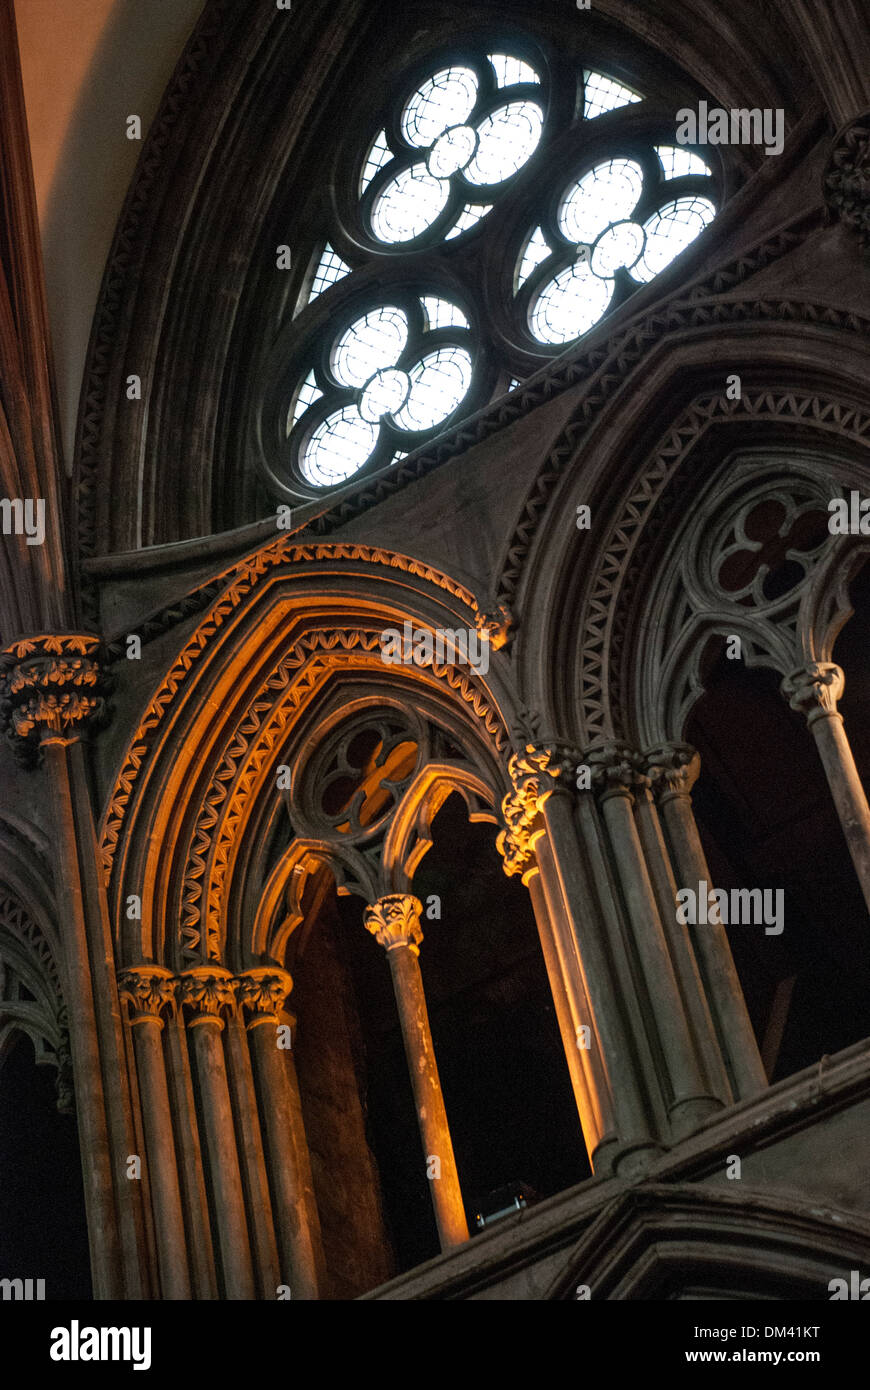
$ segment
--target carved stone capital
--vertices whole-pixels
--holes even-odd
[[[292,990],[293,984],[291,975],[286,971],[277,967],[265,966],[251,968],[240,975],[235,982],[238,998],[250,1014],[247,1025],[249,1030],[263,1024],[279,1025],[279,1016],[286,1000]]]
[[[419,943],[424,939],[420,921],[422,905],[419,899],[409,894],[393,894],[385,896],[366,908],[364,918],[365,927],[385,949],[389,950],[406,945],[415,954],[419,954]]]
[[[679,795],[689,796],[700,771],[700,756],[690,745],[678,743],[667,743],[650,750],[644,756],[642,762],[655,793],[660,800]]]
[[[38,635],[16,641],[0,652],[0,725],[20,760],[33,765],[41,745],[49,741],[75,742],[90,728],[105,722],[107,713],[106,698],[111,683],[98,662],[99,639],[88,633]]]
[[[833,215],[855,232],[864,248],[870,247],[870,110],[843,128],[835,138],[830,159],[824,175],[823,188],[826,202]]]
[[[197,966],[177,977],[178,999],[190,1009],[193,1015],[188,1024],[192,1028],[205,1023],[215,1023],[222,1029],[224,1025],[223,1012],[235,1008],[237,1004],[233,977],[230,971],[217,966]]]
[[[162,1026],[162,1013],[166,1006],[173,1001],[175,992],[175,977],[169,969],[155,965],[143,965],[124,969],[119,975],[118,984],[120,996],[129,1003],[131,1014],[130,1021],[132,1025],[148,1021],[157,1021]]]
[[[636,790],[649,787],[651,779],[639,770],[642,761],[637,753],[625,744],[607,741],[586,751],[585,762],[590,766],[593,785],[603,799],[619,795],[630,798]]]
[[[837,664],[827,663],[811,663],[794,671],[781,682],[781,690],[791,707],[804,713],[810,726],[817,719],[838,715],[837,705],[844,688],[844,673]]]
[[[533,858],[532,828],[547,796],[557,789],[573,791],[576,786],[576,770],[580,760],[578,754],[567,745],[529,742],[522,751],[513,754],[507,767],[514,789],[503,798],[501,809],[506,828],[497,838],[497,848],[504,861],[504,872],[509,875],[526,872]]]
[[[557,789],[573,790],[576,785],[576,773],[578,765],[582,762],[579,752],[570,745],[552,741],[528,743],[523,751],[516,753],[511,757],[508,768],[515,790],[525,796],[533,795],[540,805],[549,793]]]

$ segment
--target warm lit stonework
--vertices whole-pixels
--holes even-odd
[[[831,1282],[870,1272],[866,1146],[870,1093],[870,573],[867,364],[870,33],[860,0],[670,0],[505,6],[490,0],[368,0],[54,4],[0,0],[0,1233],[0,1282],[46,1274],[46,1299],[65,1304],[567,1301],[738,1304],[828,1302]],[[308,1317],[290,1306],[260,1341],[238,1335],[244,1312],[228,1307],[219,1337],[175,1339],[203,1375],[213,1342],[283,1376]],[[584,1367],[607,1317],[578,1324]]]

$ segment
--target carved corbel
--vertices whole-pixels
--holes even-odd
[[[839,131],[834,141],[831,156],[824,175],[823,187],[826,203],[832,214],[855,233],[864,249],[870,248],[870,110]]]

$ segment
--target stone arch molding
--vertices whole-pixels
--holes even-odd
[[[772,668],[784,679],[800,666],[830,661],[835,638],[853,611],[849,601],[849,582],[870,552],[870,539],[829,535],[809,552],[794,544],[784,552],[787,560],[800,574],[781,596],[766,598],[763,568],[759,567],[748,584],[735,593],[727,593],[716,577],[730,557],[753,554],[753,543],[746,532],[746,522],[761,504],[780,504],[784,516],[778,531],[785,543],[807,514],[828,515],[828,502],[847,493],[848,483],[831,456],[779,456],[764,449],[731,456],[703,490],[681,528],[676,527],[662,566],[637,613],[634,630],[644,635],[642,643],[624,642],[621,681],[627,707],[621,714],[621,724],[631,724],[641,747],[681,737],[693,707],[705,688],[700,664],[710,637],[739,637],[744,664]]]
[[[851,384],[845,397],[809,390],[744,389],[741,400],[728,401],[721,390],[694,396],[668,426],[650,452],[648,447],[623,481],[618,501],[601,500],[598,511],[601,540],[568,537],[546,554],[540,537],[522,606],[522,632],[533,636],[522,653],[520,679],[528,699],[556,729],[567,729],[581,747],[606,739],[634,738],[642,745],[674,736],[674,719],[685,718],[691,705],[691,677],[685,667],[693,648],[691,631],[685,639],[680,661],[668,647],[668,661],[690,683],[679,697],[674,692],[675,679],[658,669],[666,664],[662,624],[669,625],[670,642],[683,614],[676,593],[689,533],[696,537],[694,555],[702,553],[710,507],[725,507],[740,459],[747,460],[741,479],[749,486],[753,476],[786,490],[802,479],[823,508],[831,497],[866,485],[870,412],[855,405]],[[771,661],[780,670],[793,649],[792,671],[802,660],[822,661],[850,611],[844,586],[862,560],[860,539],[845,537],[813,565],[814,582],[801,590],[801,637],[776,641],[769,624],[764,641],[758,623],[749,642],[748,659]],[[711,624],[716,612],[708,586],[706,597],[695,587],[693,601],[697,629]],[[584,490],[581,477],[570,479],[550,506],[573,515],[575,495]],[[558,708],[556,673],[564,673],[567,658],[570,706]],[[738,619],[749,641],[747,612],[733,604],[728,609],[729,633]],[[608,440],[608,458],[619,458],[619,441]],[[654,671],[650,648],[657,642],[661,651]],[[556,642],[562,655],[558,664],[551,659]],[[577,564],[582,544],[589,563]],[[560,614],[560,630],[555,632],[553,614]]]
[[[263,548],[229,573],[219,598],[211,602],[151,696],[117,769],[99,828],[102,865],[122,962],[154,961],[176,968],[196,963],[250,963],[270,942],[261,911],[245,888],[251,872],[267,874],[255,846],[289,826],[276,783],[276,768],[295,764],[318,734],[355,708],[394,706],[440,730],[443,744],[415,779],[413,815],[405,803],[389,846],[389,880],[399,884],[447,788],[460,790],[475,815],[488,815],[507,788],[506,764],[517,713],[506,653],[492,650],[488,671],[461,663],[452,648],[429,665],[387,665],[382,659],[380,635],[388,627],[454,632],[484,623],[473,595],[444,575],[403,556],[354,545],[294,546],[284,539]],[[312,862],[318,847],[300,826],[307,852],[298,855],[290,870]],[[139,897],[141,916],[128,915],[129,896]],[[353,854],[344,853],[348,879],[354,881]]]
[[[582,1236],[543,1298],[554,1301],[576,1301],[578,1287],[587,1286],[591,1301],[710,1299],[828,1300],[830,1280],[848,1278],[851,1268],[866,1269],[870,1251],[870,1223],[856,1214],[804,1203],[740,1184],[739,1194],[693,1184],[642,1186],[629,1191],[607,1206]]]

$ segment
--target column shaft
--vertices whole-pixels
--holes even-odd
[[[589,1090],[578,1046],[576,1033],[569,1004],[565,990],[559,958],[555,943],[549,908],[540,873],[536,868],[525,880],[530,894],[562,1042],[584,1138],[590,1159],[601,1138],[599,1114]]]
[[[175,1008],[166,1023],[167,1067],[172,1110],[174,1117],[190,1267],[194,1296],[204,1301],[218,1298],[218,1289],[211,1229],[205,1185],[203,1162],[185,1029],[180,1010]]]
[[[701,967],[721,1049],[730,1070],[735,1099],[744,1099],[765,1089],[767,1080],[725,929],[721,923],[708,923],[694,932],[694,946]],[[711,880],[688,792],[665,791],[659,799],[682,885],[696,889],[700,883],[710,884]]]
[[[615,1125],[621,1148],[657,1147],[651,1137],[642,1094],[640,1090],[631,1046],[619,1005],[603,940],[589,907],[595,902],[583,863],[577,830],[574,821],[571,794],[558,788],[544,799],[543,812],[554,866],[571,923],[571,945],[582,970],[613,1105],[616,1110]]]
[[[275,1225],[265,1161],[255,1086],[246,1034],[241,1020],[234,1011],[226,1021],[225,1048],[238,1141],[240,1165],[248,1215],[252,1257],[259,1293],[264,1298],[275,1299],[278,1285],[290,1281],[281,1277],[275,1233]]]
[[[438,1231],[443,1250],[468,1241],[468,1230],[456,1164],[435,1057],[418,959],[408,944],[389,947],[387,954],[390,965],[426,1163],[434,1155],[440,1162],[440,1177],[433,1177],[430,1184]]]
[[[205,1127],[215,1211],[226,1297],[233,1300],[253,1299],[256,1295],[242,1185],[221,1036],[224,1020],[211,1016],[199,1016],[188,1025],[192,1034]]]
[[[50,742],[45,749],[45,765],[52,789],[58,872],[57,892],[65,907],[61,929],[75,1094],[94,1295],[97,1300],[125,1298],[123,1259],[113,1180],[120,1158],[111,1147],[94,1000],[81,883],[75,869],[79,856],[71,807],[64,746]]]
[[[843,692],[845,680],[843,670],[833,662],[812,662],[785,677],[780,688],[792,707],[804,713],[817,746],[848,848],[855,867],[865,901],[870,911],[870,810],[837,704]]]
[[[315,1300],[324,1290],[324,1269],[319,1224],[309,1162],[300,1162],[300,1150],[308,1150],[301,1127],[301,1106],[296,1104],[292,1095],[287,1052],[278,1048],[275,1022],[262,1020],[249,1027],[250,1047],[259,1080],[266,1140],[269,1156],[279,1246],[281,1254],[283,1281],[289,1283],[293,1299]]]
[[[152,1295],[140,1184],[126,1179],[126,1157],[136,1152],[136,1145],[125,1042],[115,972],[114,951],[105,896],[97,869],[97,844],[80,743],[48,738],[43,743],[46,770],[51,780],[54,801],[59,875],[68,908],[72,910],[65,947],[73,936],[81,939],[89,978],[86,996],[92,1003],[114,1182],[116,1217],[112,1224],[118,1228],[124,1268],[125,1298],[136,1299]]]
[[[636,790],[636,815],[641,843],[649,870],[680,995],[710,1091],[725,1104],[730,1104],[733,1096],[687,927],[677,920],[676,899],[676,886],[656,807],[648,787],[642,786]]]
[[[156,1236],[162,1298],[172,1300],[188,1300],[191,1296],[184,1233],[184,1225],[173,1136],[173,1130],[161,1035],[163,1024],[159,1017],[141,1017],[132,1024],[132,1029],[145,1131],[145,1139]]]
[[[708,1093],[690,1035],[632,811],[632,795],[627,785],[621,783],[603,792],[602,801],[603,814],[613,848],[634,937],[636,953],[642,967],[647,990],[655,1011],[655,1022],[673,1098],[668,1112],[677,1135],[684,1135],[721,1106],[721,1102]]]
[[[838,712],[810,720],[810,727],[818,749],[850,855],[854,864],[865,901],[870,911],[870,809],[843,724],[842,717]]]

